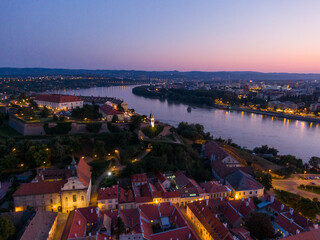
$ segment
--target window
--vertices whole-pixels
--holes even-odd
[[[68,197],[66,197],[65,200],[68,201]]]
[[[73,195],[73,202],[76,202],[77,200],[77,196],[75,195]]]
[[[112,203],[112,200],[107,201],[110,203]]]
[[[109,205],[109,209],[112,209],[112,205]]]
[[[250,194],[252,194],[252,191],[250,191]]]
[[[81,196],[81,200],[84,201],[84,196]]]
[[[73,189],[75,189],[75,186],[72,186]]]

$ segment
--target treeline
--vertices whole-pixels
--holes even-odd
[[[233,106],[237,106],[244,105],[248,106],[252,104],[259,104],[261,108],[266,108],[267,104],[265,100],[256,97],[257,93],[248,93],[246,98],[239,99],[236,93],[231,92],[222,90],[213,89],[209,90],[201,89],[193,90],[181,89],[173,89],[157,88],[153,86],[139,86],[134,88],[133,88],[132,92],[137,95],[152,98],[162,98],[170,100],[201,105],[213,106],[216,99],[220,99],[224,104],[229,104]]]

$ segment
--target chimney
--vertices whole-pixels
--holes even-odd
[[[78,225],[81,225],[81,221],[79,219],[78,221]]]
[[[243,196],[241,199],[242,203],[244,200]]]
[[[290,208],[290,215],[293,215],[293,210],[294,212],[293,208]]]
[[[318,229],[319,225],[317,224],[313,224],[314,229]]]
[[[271,196],[270,201],[272,204],[274,201],[274,196]]]
[[[252,198],[248,198],[248,203],[250,203],[251,199]]]
[[[298,228],[296,231],[296,234],[299,234],[300,232],[300,230]]]
[[[90,231],[88,235],[91,236],[91,232]]]
[[[77,238],[77,234],[75,232],[75,238]]]
[[[191,239],[191,233],[189,233],[188,238]]]
[[[250,206],[249,205],[249,201],[246,202],[246,207]]]
[[[208,201],[210,200],[206,199],[206,206],[208,206]]]
[[[91,208],[91,213],[93,213],[93,208]]]
[[[284,204],[281,204],[281,210],[284,210]]]

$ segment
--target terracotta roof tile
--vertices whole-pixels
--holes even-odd
[[[66,180],[62,180],[60,181],[38,182],[34,183],[23,183],[19,188],[13,195],[14,197],[19,196],[31,195],[46,194],[55,193],[59,193],[62,187],[67,181]]]
[[[36,100],[50,102],[60,103],[71,102],[75,102],[82,101],[82,99],[76,96],[69,95],[55,94],[43,94],[36,96],[35,99]]]
[[[123,113],[115,109],[107,104],[103,104],[105,105],[100,106],[100,108],[99,108],[101,111],[107,115],[114,115],[123,114]]]

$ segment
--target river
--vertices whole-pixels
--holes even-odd
[[[215,138],[220,136],[225,139],[230,138],[238,145],[252,149],[257,146],[265,145],[266,144],[279,150],[280,154],[291,154],[303,159],[304,161],[308,161],[312,156],[320,156],[320,128],[319,124],[309,123],[303,121],[283,119],[255,114],[233,111],[232,112],[213,108],[201,107],[193,107],[191,112],[187,112],[188,104],[176,103],[168,102],[167,100],[151,99],[137,96],[132,93],[133,86],[117,86],[113,87],[102,87],[74,90],[61,90],[60,93],[87,96],[101,96],[116,97],[122,99],[127,102],[129,108],[134,108],[137,113],[148,115],[152,112],[157,120],[176,126],[182,121],[201,124],[205,127],[205,131],[210,132]]]

